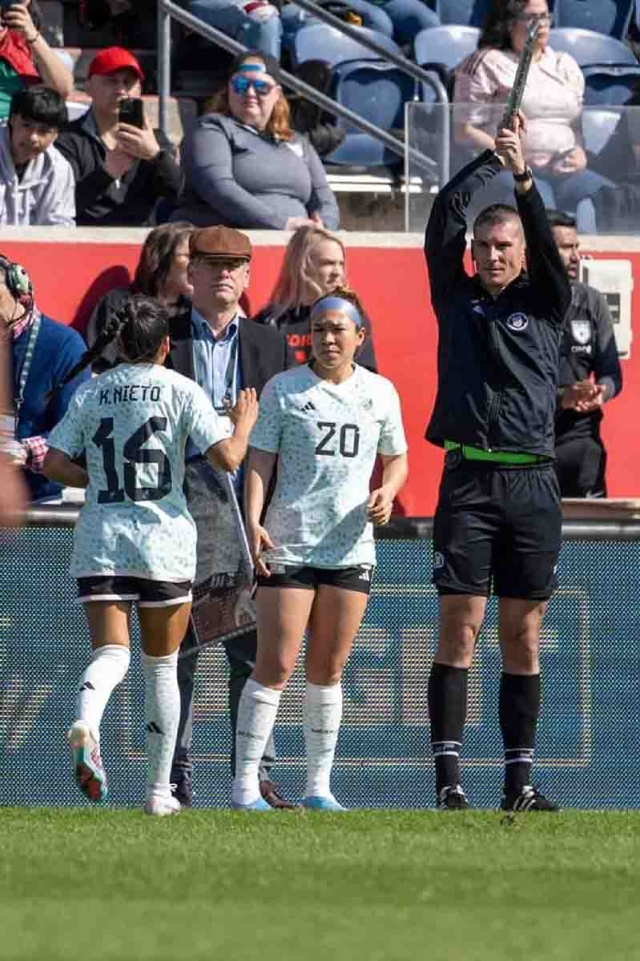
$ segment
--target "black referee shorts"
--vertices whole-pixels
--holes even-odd
[[[556,568],[560,549],[562,515],[558,480],[552,463],[532,466],[508,466],[464,460],[454,451],[447,454],[434,523],[434,555],[433,582],[441,594],[467,594],[486,596],[492,593],[498,596],[541,601],[549,598],[557,585]]]

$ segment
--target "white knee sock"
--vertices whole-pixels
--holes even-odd
[[[99,742],[100,738],[100,726],[106,706],[113,691],[124,678],[129,668],[130,658],[130,649],[122,645],[107,645],[96,649],[93,653],[91,661],[79,681],[76,718],[84,721],[88,724],[94,738]]]
[[[250,804],[259,797],[259,766],[270,734],[274,725],[282,691],[263,686],[251,677],[245,684],[239,703],[236,736],[236,772],[232,787],[232,801],[237,804]]]
[[[157,795],[166,797],[170,795],[170,774],[176,739],[180,712],[180,699],[177,676],[178,651],[173,654],[161,657],[153,657],[142,653],[141,659],[145,682],[145,714],[147,757],[147,798]]]
[[[328,686],[315,685],[307,682],[303,711],[305,740],[307,756],[307,773],[306,796],[331,796],[330,779],[342,714],[342,689],[340,683]]]

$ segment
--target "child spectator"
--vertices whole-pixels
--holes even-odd
[[[75,186],[73,172],[69,164],[53,147],[59,130],[67,121],[66,104],[58,93],[44,86],[35,86],[15,93],[12,99],[8,126],[0,128],[0,224],[19,226],[75,226]]]

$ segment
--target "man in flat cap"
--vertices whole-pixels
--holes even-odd
[[[249,283],[252,248],[248,237],[239,231],[221,225],[194,231],[190,238],[190,281],[193,286],[192,307],[172,320],[171,337],[172,347],[166,364],[196,381],[206,391],[218,413],[223,414],[234,405],[239,388],[255,387],[259,396],[268,379],[294,364],[282,334],[274,329],[255,323],[243,316],[238,302]],[[228,526],[229,511],[223,509],[226,494],[223,484],[198,454],[187,451],[185,489],[189,508],[198,529],[198,570],[195,581],[196,586],[214,570],[218,570],[225,539],[231,549],[238,536]],[[188,807],[191,803],[193,765],[191,752],[194,682],[197,662],[196,640],[191,630],[185,638],[178,671],[181,696],[181,717],[171,779],[176,784],[175,795]],[[255,664],[257,638],[255,629],[224,643],[230,668],[229,699],[232,733],[232,770],[235,762],[235,731],[240,694]],[[260,774],[262,795],[272,807],[289,808],[294,806],[280,795],[270,777],[275,751],[271,741],[267,746]],[[234,484],[242,506],[242,479],[240,475]]]

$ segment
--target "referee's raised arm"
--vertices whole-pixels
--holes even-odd
[[[496,155],[513,174],[517,207],[522,223],[527,249],[527,271],[531,282],[540,299],[540,313],[560,327],[571,302],[571,287],[556,245],[541,196],[535,184],[531,169],[525,162],[521,137],[524,127],[521,113],[515,120],[513,130],[501,128],[496,137]]]
[[[435,306],[450,295],[465,274],[463,260],[466,247],[467,210],[474,195],[502,169],[502,163],[494,151],[487,150],[459,171],[438,193],[427,223],[424,246],[430,283],[432,300]]]

